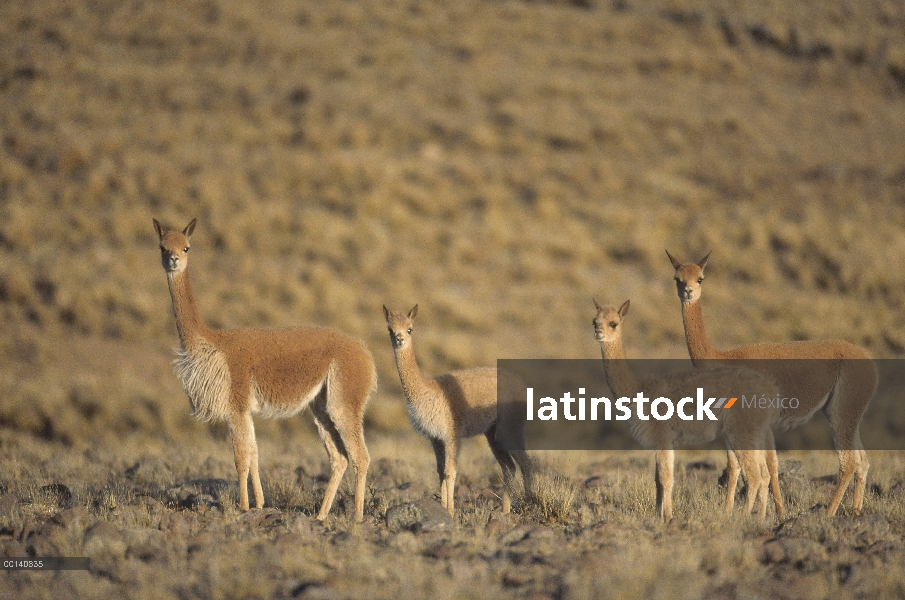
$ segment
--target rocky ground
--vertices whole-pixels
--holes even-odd
[[[3,472],[9,474],[0,497],[0,551],[5,556],[91,556],[90,571],[5,572],[1,586],[3,597],[81,596],[256,598],[313,597],[529,597],[759,597],[810,598],[900,595],[903,591],[905,480],[901,459],[891,453],[875,453],[866,515],[827,519],[821,510],[833,489],[833,456],[828,453],[802,453],[801,460],[783,456],[781,480],[791,518],[761,524],[738,509],[731,518],[722,517],[720,475],[725,459],[718,453],[700,451],[681,454],[674,521],[666,527],[654,519],[652,458],[648,452],[549,452],[537,457],[543,466],[539,498],[529,502],[517,486],[513,514],[500,513],[501,480],[484,444],[468,443],[460,461],[459,512],[453,519],[440,507],[427,443],[405,435],[375,439],[365,522],[353,523],[351,490],[345,485],[327,522],[314,520],[328,469],[314,439],[261,444],[266,508],[238,512],[236,486],[228,448],[209,440],[185,449],[127,442],[123,448],[78,452],[8,434],[3,437]]]

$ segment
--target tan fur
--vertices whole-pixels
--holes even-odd
[[[441,505],[454,515],[454,497],[458,452],[463,438],[484,434],[496,459],[502,468],[504,480],[503,513],[509,513],[511,504],[508,488],[518,464],[524,478],[526,490],[531,491],[532,471],[531,461],[524,450],[509,451],[495,439],[498,416],[497,393],[497,370],[493,368],[480,368],[458,371],[433,378],[425,377],[418,366],[414,352],[412,334],[417,305],[407,313],[390,311],[383,306],[399,375],[407,401],[411,423],[416,431],[430,440],[434,449],[441,486]],[[520,388],[511,374],[501,373],[506,379],[501,387],[516,390]]]
[[[214,331],[204,325],[195,302],[187,269],[189,240],[195,225],[194,218],[182,232],[164,230],[155,218],[154,225],[159,237],[162,262],[167,275],[181,345],[177,353],[176,372],[192,405],[194,416],[206,420],[227,420],[232,434],[236,466],[239,477],[239,505],[241,510],[249,509],[248,480],[250,474],[257,508],[265,504],[258,469],[258,453],[252,416],[283,417],[294,415],[309,405],[330,459],[331,474],[318,516],[322,520],[326,518],[347,465],[351,461],[356,476],[355,513],[357,519],[362,520],[366,477],[370,459],[364,440],[363,420],[366,403],[376,386],[376,371],[371,355],[361,342],[335,330],[316,327],[260,328]]]
[[[666,420],[640,420],[634,412],[628,422],[633,437],[644,446],[656,449],[656,466],[657,506],[660,518],[668,523],[672,517],[672,493],[674,482],[675,447],[710,442],[723,433],[727,443],[729,466],[729,478],[723,512],[732,513],[739,469],[743,469],[749,488],[746,510],[752,512],[756,501],[760,502],[759,519],[765,520],[767,504],[767,486],[771,486],[778,517],[782,520],[784,512],[779,486],[771,426],[778,416],[778,409],[749,411],[718,409],[718,421],[685,421],[676,417]],[[600,345],[608,384],[615,396],[633,398],[642,390],[648,398],[666,397],[677,401],[684,397],[694,397],[698,387],[703,388],[708,396],[729,397],[738,395],[740,390],[761,390],[769,395],[779,390],[772,378],[749,369],[727,367],[702,371],[687,371],[656,378],[639,379],[628,369],[623,342],[622,324],[630,304],[627,300],[618,310],[611,306],[602,306],[595,300],[597,314],[594,320],[595,336]]]
[[[867,351],[848,342],[836,340],[751,344],[727,351],[718,351],[710,343],[704,324],[700,300],[705,269],[709,254],[696,264],[683,264],[666,252],[674,268],[678,295],[682,303],[682,314],[689,354],[696,366],[706,366],[706,361],[714,359],[774,359],[758,367],[755,360],[747,365],[772,374],[779,385],[783,397],[799,399],[798,409],[783,409],[778,424],[782,428],[792,428],[809,420],[818,410],[823,409],[829,420],[840,463],[839,481],[827,509],[827,516],[835,516],[849,482],[854,477],[853,511],[862,512],[869,462],[860,439],[859,428],[861,419],[876,390],[878,379],[876,367]],[[803,369],[803,359],[821,359],[809,364]]]

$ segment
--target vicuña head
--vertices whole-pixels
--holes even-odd
[[[597,310],[597,314],[592,323],[595,331],[595,338],[598,342],[609,343],[614,343],[623,336],[621,328],[623,318],[627,315],[630,305],[630,300],[626,300],[618,309],[612,306],[602,306],[594,299],[594,303]]]
[[[704,272],[710,253],[709,251],[698,263],[684,264],[677,261],[667,250],[666,253],[675,269],[675,280],[679,297],[683,303],[692,302],[699,300],[702,292],[702,286],[704,279]]]
[[[394,312],[389,310],[384,306],[384,310],[392,346],[394,350],[400,350],[404,349],[411,343],[412,335],[414,328],[414,320],[417,314],[418,306],[416,303],[413,308],[406,313],[399,311]]]
[[[181,232],[164,230],[156,219],[152,219],[160,240],[160,248],[163,267],[167,273],[181,273],[187,266],[187,261],[190,244],[189,239],[193,232],[196,225],[196,219],[193,218]]]
[[[398,371],[408,406],[411,423],[417,432],[431,441],[435,455],[440,483],[441,505],[454,515],[454,494],[459,450],[462,439],[483,434],[503,472],[504,486],[502,507],[504,513],[509,513],[511,504],[509,487],[516,471],[516,463],[521,470],[527,492],[532,492],[532,464],[523,446],[523,440],[516,440],[516,449],[509,449],[497,439],[498,413],[497,391],[498,373],[496,368],[479,368],[457,371],[429,379],[422,373],[415,357],[412,336],[418,304],[407,312],[383,308]],[[510,373],[500,371],[500,389],[517,391],[522,388]],[[514,437],[519,437],[520,431],[514,431]],[[506,406],[515,406],[507,402]]]
[[[355,516],[362,520],[366,474],[370,460],[364,440],[363,419],[366,402],[376,385],[376,373],[372,357],[361,342],[332,329],[311,327],[269,329],[260,328],[214,331],[204,325],[194,298],[189,278],[187,254],[196,222],[195,218],[181,231],[164,229],[155,218],[153,222],[159,237],[162,265],[166,273],[180,341],[177,362],[177,374],[198,418],[228,421],[232,433],[236,466],[239,478],[239,505],[241,510],[249,509],[248,480],[250,475],[257,508],[264,505],[264,497],[259,475],[257,447],[252,416],[290,417],[309,405],[331,462],[331,475],[318,516],[322,521],[327,516],[347,465],[351,462],[356,475]]]
[[[876,389],[878,380],[877,370],[865,349],[844,341],[834,340],[754,343],[723,351],[716,349],[710,342],[705,325],[701,303],[703,272],[710,253],[696,264],[683,264],[666,251],[674,268],[678,294],[681,301],[683,323],[689,355],[696,367],[707,367],[710,359],[746,360],[745,366],[773,375],[784,397],[798,399],[796,407],[783,407],[778,423],[781,428],[792,428],[807,422],[821,408],[829,419],[835,447],[839,454],[840,470],[838,483],[827,508],[827,515],[832,517],[836,513],[849,482],[854,478],[853,510],[858,514],[862,511],[869,463],[860,439],[859,428],[862,417]]]

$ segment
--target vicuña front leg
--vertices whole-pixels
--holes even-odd
[[[657,507],[659,516],[662,521],[667,523],[672,520],[672,495],[674,484],[674,449],[656,450],[656,465]]]
[[[444,443],[438,439],[430,439],[435,455],[437,470],[440,486],[440,501],[443,508],[448,510],[447,501],[448,499],[446,489],[446,453]]]
[[[732,514],[734,506],[737,484],[740,472],[739,460],[736,451],[731,448],[727,450],[727,484],[726,495],[724,505],[724,514],[728,516]]]
[[[239,508],[243,511],[249,510],[248,479],[253,458],[254,460],[255,494],[256,506],[259,508],[263,507],[263,494],[257,474],[257,454],[252,417],[248,412],[231,417],[230,422],[230,427],[233,439],[235,463],[239,481]]]
[[[451,516],[455,516],[454,495],[455,497],[455,483],[457,475],[457,467],[456,465],[458,453],[458,442],[454,440],[446,444],[445,449],[445,477],[444,482],[445,490],[441,487],[441,495],[445,491],[446,501],[446,507]]]

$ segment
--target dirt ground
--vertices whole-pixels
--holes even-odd
[[[675,522],[666,527],[655,521],[652,456],[644,452],[543,452],[544,494],[534,502],[517,493],[513,515],[500,514],[501,476],[483,440],[467,444],[460,460],[460,512],[453,522],[437,512],[438,484],[429,445],[410,428],[381,309],[418,307],[417,357],[427,373],[492,364],[499,358],[596,358],[591,297],[612,305],[632,299],[629,357],[686,357],[680,310],[665,249],[686,261],[711,253],[703,308],[713,343],[726,348],[749,342],[833,338],[865,346],[877,358],[900,358],[905,349],[905,143],[905,5],[895,0],[824,2],[633,0],[302,2],[57,0],[0,3],[0,556],[92,556],[91,571],[0,573],[0,597],[398,597],[404,592],[431,597],[848,597],[905,595],[905,462],[900,453],[873,451],[865,515],[842,514],[828,521],[813,506],[827,502],[838,465],[834,452],[781,453],[783,487],[792,518],[780,524],[720,516],[721,453],[680,452]],[[212,328],[325,324],[364,339],[378,365],[379,389],[370,401],[365,430],[372,459],[365,523],[353,523],[348,476],[327,523],[314,521],[329,468],[308,416],[257,423],[267,509],[239,513],[231,446],[226,425],[195,422],[171,365],[177,337],[151,218],[180,229],[197,216],[190,267],[201,315]]]

